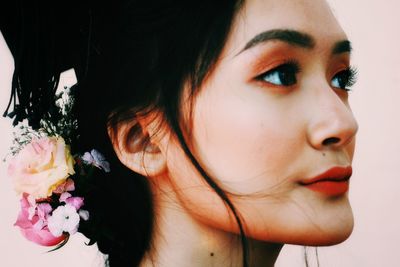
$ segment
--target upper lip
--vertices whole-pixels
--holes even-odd
[[[337,166],[332,168],[331,168],[318,175],[314,177],[304,179],[304,180],[300,181],[300,184],[305,185],[306,185],[322,181],[343,181],[347,180],[351,177],[352,173],[352,167],[350,166],[345,167]]]

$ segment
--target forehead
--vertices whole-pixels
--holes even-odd
[[[309,34],[316,40],[317,49],[323,47],[329,47],[335,42],[339,40],[346,39],[346,36],[333,14],[325,0],[246,0],[236,16],[233,23],[230,35],[226,44],[226,50],[235,53],[239,52],[246,44],[249,40],[259,33],[273,29],[288,29],[295,30]]]

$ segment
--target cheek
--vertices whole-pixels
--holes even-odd
[[[198,157],[207,168],[211,175],[221,181],[224,188],[233,193],[246,194],[253,193],[262,189],[267,191],[286,178],[288,167],[296,158],[296,154],[300,153],[304,145],[302,141],[303,132],[301,121],[298,117],[293,117],[285,102],[270,101],[265,96],[261,98],[256,94],[249,94],[243,95],[223,93],[219,94],[214,91],[215,95],[211,96],[206,94],[198,98],[194,116],[194,149]]]

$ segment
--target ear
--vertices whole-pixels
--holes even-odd
[[[108,126],[108,133],[111,139],[115,151],[120,161],[130,169],[146,177],[155,177],[160,175],[166,171],[167,167],[165,149],[169,137],[169,133],[163,125],[162,114],[156,111],[152,111],[144,115],[139,115],[127,122],[122,122],[117,125],[116,129],[112,129]]]

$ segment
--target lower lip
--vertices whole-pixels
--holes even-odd
[[[339,196],[344,194],[348,191],[349,187],[349,182],[350,181],[347,180],[343,181],[321,181],[310,184],[304,185],[305,187],[309,189],[317,192],[322,193],[325,195],[333,197],[335,196]]]

